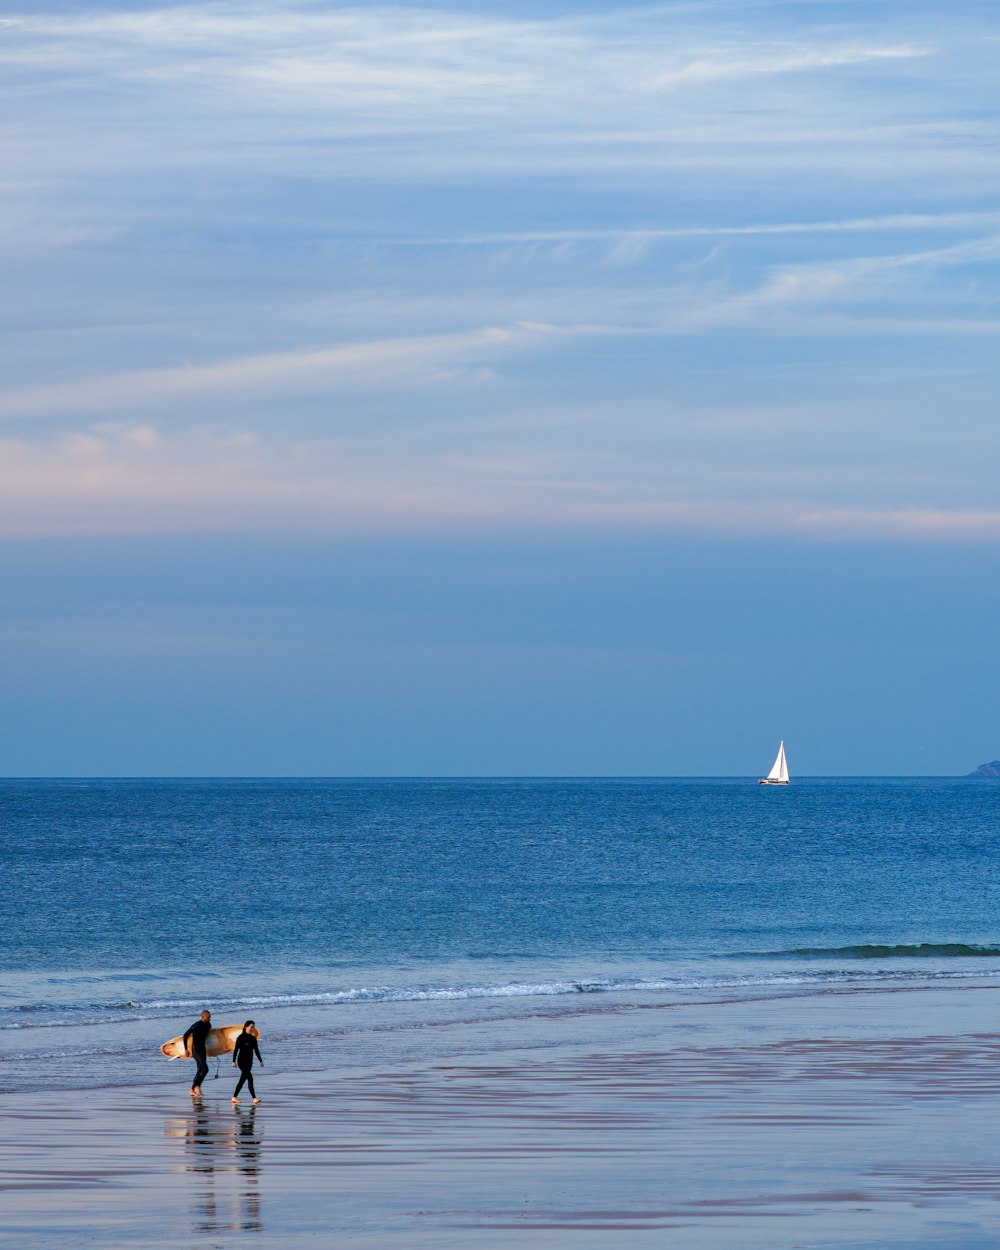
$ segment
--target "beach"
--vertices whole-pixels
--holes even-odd
[[[149,1084],[7,1094],[0,1101],[0,1237],[5,1245],[122,1247],[351,1245],[360,1247],[669,1246],[701,1248],[993,1247],[1000,1238],[1000,1066],[995,1026],[996,988],[984,984],[827,989],[695,1004],[616,995],[598,1005],[460,1021],[450,1004],[424,1004],[401,1031],[446,1033],[449,1057],[338,1065],[335,1033],[299,1067],[294,1036],[261,1044],[269,1064],[260,1079],[261,1105],[232,1107],[228,1064],[195,1106],[186,1093],[190,1067],[151,1063]],[[315,1017],[313,1035],[323,1041],[323,1020]]]
[[[969,783],[935,779],[813,780],[774,794],[741,780],[9,781],[0,787],[8,871],[0,883],[0,926],[6,938],[0,1005],[0,1245],[35,1249],[354,1246],[385,1250],[672,1247],[682,1250],[977,1250],[1000,1243],[1000,1054],[996,1034],[1000,962],[995,791]],[[254,1019],[261,1032],[260,1106],[230,1104],[236,1074],[227,1061],[212,1061],[200,1104],[190,1101],[191,1062],[165,1060],[160,1043],[183,1032],[207,1008],[217,1028]]]

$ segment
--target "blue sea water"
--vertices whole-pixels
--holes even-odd
[[[1000,981],[1000,783],[962,779],[812,779],[783,788],[759,787],[750,779],[629,779],[575,780],[8,780],[0,783],[0,1088],[90,1081],[112,1055],[117,1079],[148,1080],[151,1042],[182,1030],[204,1004],[225,1020],[266,1015],[270,1034],[322,1048],[335,1038],[345,1058],[371,1048],[373,1036],[444,1021],[461,1008],[465,1021],[547,1007],[565,1013],[633,999],[713,1000],[901,982]]]

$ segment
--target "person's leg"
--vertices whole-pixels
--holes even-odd
[[[241,1074],[233,1095],[233,1101],[238,1100],[239,1094],[244,1084],[248,1079],[248,1074],[245,1070],[240,1069]],[[250,1085],[250,1091],[252,1096],[253,1091],[251,1080]]]
[[[256,1096],[252,1072],[248,1069],[246,1072],[245,1077],[250,1095],[256,1102]]]
[[[194,1057],[198,1065],[192,1085],[192,1089],[200,1091],[203,1079],[208,1075],[209,1069],[206,1056],[203,1054],[199,1054]]]

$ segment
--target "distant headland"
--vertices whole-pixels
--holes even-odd
[[[988,778],[1000,778],[1000,760],[995,760],[991,762],[982,764],[967,776],[971,777]]]

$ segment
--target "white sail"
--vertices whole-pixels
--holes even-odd
[[[789,784],[789,775],[783,739],[779,746],[778,752],[773,765],[766,778],[761,779],[762,783],[779,784]]]

